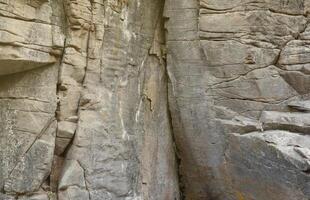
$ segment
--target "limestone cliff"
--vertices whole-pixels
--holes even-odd
[[[310,200],[310,62],[310,0],[0,0],[0,200]]]

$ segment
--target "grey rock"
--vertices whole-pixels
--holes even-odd
[[[19,197],[18,200],[50,200],[49,195],[44,193],[40,194],[37,194],[26,196]]]
[[[15,200],[15,198],[16,197],[7,195],[3,194],[0,194],[0,199],[3,200]]]
[[[76,186],[84,188],[86,187],[84,176],[84,170],[77,161],[71,160],[73,161],[68,161],[64,167],[64,174],[63,174],[59,183],[59,189],[61,190],[65,189],[70,186]]]
[[[233,159],[225,157],[232,133],[241,133],[240,138],[244,138],[251,132],[256,132],[256,135],[264,134],[264,130],[282,129],[297,132],[302,139],[308,134],[307,123],[308,116],[301,112],[291,113],[291,102],[307,99],[309,94],[308,45],[309,33],[306,13],[309,11],[309,1],[258,1],[238,0],[234,1],[222,0],[183,1],[167,0],[165,10],[167,34],[167,68],[170,80],[169,87],[169,103],[171,111],[172,123],[180,161],[179,171],[181,179],[182,192],[185,199],[217,199],[224,200],[247,199],[259,200],[272,199],[309,199],[309,193],[306,188],[301,192],[297,187],[308,188],[307,175],[300,169],[306,169],[307,164],[300,162],[300,156],[294,149],[290,149],[290,163],[302,181],[296,181],[295,174],[286,169],[269,176],[269,171],[276,170],[282,165],[283,160],[273,156],[273,165],[268,169],[257,167],[255,173],[246,168],[268,160],[256,160],[252,155],[264,147],[259,145],[255,146],[256,140],[252,137],[245,141],[254,145],[240,152],[236,144],[231,150],[231,154],[236,155]],[[285,180],[288,184],[284,186],[276,176],[289,177]],[[280,186],[272,188],[273,182],[269,181],[270,176]],[[243,178],[251,177],[249,183],[253,183],[250,188]],[[232,163],[236,170],[231,170]],[[243,162],[249,157],[248,163]],[[235,185],[241,185],[235,190]],[[241,159],[235,160],[239,155]],[[274,193],[284,194],[283,196]]]
[[[263,129],[270,130],[287,130],[300,133],[309,134],[310,129],[310,116],[308,113],[290,112],[265,111],[263,111],[260,120],[262,124]]]
[[[19,199],[53,199],[57,195],[59,199],[179,199],[177,168],[167,102],[167,78],[165,70],[165,48],[163,11],[164,1],[130,1],[122,0],[96,1],[82,0],[76,1],[19,0],[0,2],[0,41],[1,45],[0,56],[0,132],[1,136],[0,187],[0,194],[19,195]],[[50,126],[48,120],[56,116],[58,127],[54,124]]]
[[[65,151],[70,144],[72,140],[72,139],[67,138],[63,138],[57,137],[56,139],[55,150],[55,154],[60,156],[61,155],[64,153],[65,153]]]
[[[82,190],[76,186],[72,186],[74,187],[69,187],[67,190],[63,191],[59,191],[58,199],[61,200],[73,199],[78,200],[90,200],[88,192],[84,190]]]
[[[291,102],[287,105],[297,110],[304,112],[310,112],[310,101],[308,100],[306,101],[297,101]]]
[[[54,120],[48,124],[46,129],[36,139],[26,151],[17,164],[12,170],[7,178],[4,183],[4,191],[8,193],[22,194],[34,192],[38,190],[45,179],[49,176],[51,169],[54,149],[55,147],[56,121]]]
[[[310,31],[309,22],[310,0],[142,0],[0,0],[0,199],[41,200],[180,200],[237,200],[308,200],[310,196],[309,174],[310,166],[309,134],[310,62],[309,57]]]
[[[57,137],[64,138],[70,138],[68,139],[72,138],[75,132],[76,126],[76,124],[71,122],[62,121],[58,123]]]
[[[295,148],[297,147],[305,150],[309,150],[309,136],[304,136],[293,133],[282,131],[267,131],[263,133],[254,132],[241,136],[237,134],[230,135],[229,146],[226,153],[228,164],[229,173],[232,175],[234,183],[239,183],[233,185],[234,190],[237,191],[237,195],[245,199],[249,198],[266,199],[294,199],[306,200],[309,196],[309,176],[307,173],[310,167],[308,159],[296,153]]]

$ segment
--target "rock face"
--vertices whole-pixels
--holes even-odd
[[[310,198],[309,158],[307,153],[309,149],[308,111],[310,80],[308,68],[309,18],[308,16],[310,1],[257,0],[199,0],[167,0],[164,15],[167,19],[167,68],[170,80],[169,85],[169,101],[176,144],[180,161],[179,171],[182,194],[186,200],[198,199],[225,200],[306,200]]]
[[[310,200],[310,51],[310,31],[309,22],[310,0],[199,0],[0,0],[0,200],[215,200]]]
[[[165,42],[163,13],[164,1],[123,1],[113,0],[105,1],[73,0],[57,1],[27,1],[0,1],[1,38],[0,63],[0,132],[1,136],[0,163],[0,199],[17,199],[38,200],[57,199],[61,200],[78,199],[84,200],[123,199],[129,200],[148,199],[179,199],[179,191],[176,161],[167,99],[168,94],[165,58]]]

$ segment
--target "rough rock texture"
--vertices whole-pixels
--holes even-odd
[[[98,1],[81,0],[47,1],[18,1],[0,1],[0,40],[1,44],[0,53],[0,132],[1,136],[0,163],[0,199],[46,200],[51,199],[67,200],[124,199],[128,200],[149,199],[179,199],[177,168],[167,101],[168,97],[165,58],[165,42],[163,13],[164,1],[120,1],[116,0]]]
[[[0,200],[208,200],[310,200],[310,63],[310,0],[88,0],[0,0]]]
[[[199,0],[167,0],[164,16],[168,19],[166,24],[167,32],[167,67],[170,80],[169,87],[169,99],[173,124],[173,129],[179,153],[181,188],[185,200],[199,199],[224,200],[310,200],[309,154],[309,129],[308,114],[310,85],[309,68],[309,39],[308,16],[310,1],[306,0],[287,1],[283,0]]]

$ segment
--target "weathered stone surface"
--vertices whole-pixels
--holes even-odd
[[[52,66],[21,74],[18,74],[1,77],[0,102],[1,107],[0,114],[0,129],[1,139],[0,162],[0,184],[4,190],[10,193],[31,192],[39,189],[40,185],[49,174],[53,155],[56,132],[56,124],[54,120],[54,114],[56,107],[56,85],[57,81],[56,76],[56,68]]]
[[[55,144],[55,132],[57,124],[55,119],[47,123],[48,124],[36,138],[34,142],[31,145],[25,152],[16,165],[11,171],[4,183],[4,191],[8,193],[12,193],[21,194],[29,193],[37,191],[40,187],[45,179],[49,176],[51,170],[53,155]]]
[[[295,168],[295,175],[287,168],[272,176],[268,175],[267,169],[257,167],[253,174],[250,167],[254,167],[255,163],[268,163],[268,156],[273,156],[271,151],[266,150],[266,159],[258,160],[258,156],[250,156],[264,150],[263,146],[255,146],[257,140],[253,137],[249,137],[245,143],[232,143],[230,137],[231,133],[245,134],[244,138],[251,132],[257,131],[256,135],[265,134],[264,130],[285,130],[297,132],[305,141],[308,133],[307,126],[306,105],[298,102],[307,102],[309,97],[308,46],[309,32],[308,23],[309,1],[229,0],[215,0],[185,1],[167,0],[166,4],[165,17],[167,17],[167,67],[170,80],[169,91],[172,120],[174,133],[180,157],[180,166],[181,188],[185,199],[217,199],[224,200],[247,199],[255,200],[276,199],[309,199],[307,174]],[[274,156],[272,170],[278,170],[284,161]],[[233,146],[230,153],[237,156],[228,159],[225,153],[229,147]],[[249,181],[252,185],[248,186],[242,179],[246,176],[252,177]],[[253,147],[241,150],[246,143],[253,143]],[[281,178],[276,176],[291,177],[285,180],[287,184],[281,182]],[[272,187],[271,176],[278,186]],[[291,159],[297,159],[296,154],[290,154]],[[300,181],[295,181],[295,176],[302,177]],[[242,164],[248,159],[249,165]],[[310,147],[304,146],[305,152]],[[229,169],[233,163],[234,170]],[[303,188],[302,192],[297,187]]]
[[[35,7],[34,5],[24,3],[20,0],[18,1],[7,1],[1,2],[0,11],[1,16],[0,19],[0,39],[1,43],[0,56],[1,67],[0,65],[0,75],[14,73],[48,65],[49,64],[57,62],[57,57],[60,57],[62,52],[61,48],[64,42],[64,36],[59,25],[55,24],[56,21],[49,19],[53,11],[53,6],[48,3],[43,1]],[[39,23],[33,21],[38,19]],[[9,13],[13,10],[13,13]],[[30,15],[28,16],[22,16],[24,15]]]
[[[58,123],[57,136],[56,141],[55,154],[59,155],[63,154],[67,147],[69,145],[73,138],[75,133],[76,127],[76,123],[67,121],[61,121]]]
[[[174,156],[170,129],[167,112],[167,104],[161,105],[161,100],[166,101],[165,80],[164,67],[159,62],[162,58],[158,55],[148,55],[153,43],[158,46],[161,41],[161,30],[155,33],[157,27],[162,29],[160,22],[150,20],[156,18],[160,19],[160,13],[163,5],[158,2],[145,1],[140,5],[131,4],[122,8],[118,15],[114,10],[116,5],[105,8],[109,17],[107,23],[108,28],[103,36],[103,41],[99,40],[95,43],[91,43],[93,50],[85,80],[85,88],[82,92],[80,104],[78,127],[74,141],[67,155],[68,162],[75,159],[82,167],[85,178],[85,187],[74,188],[82,194],[88,194],[90,199],[171,199],[178,198],[178,192],[174,161]],[[136,20],[137,25],[132,23],[135,17],[144,13],[150,24],[143,29],[144,23]],[[136,6],[154,8],[154,12],[146,13],[142,10],[137,13],[132,10]],[[63,188],[68,187],[61,193],[69,195],[73,188],[70,184],[64,183]],[[161,170],[147,168],[149,164],[155,162]],[[159,124],[152,121],[162,119],[162,128],[158,129]],[[166,155],[157,151],[160,148],[170,153]],[[102,42],[102,48],[95,49],[95,47]],[[91,33],[91,38],[96,37],[96,33]],[[101,61],[104,66],[100,70],[100,66]],[[139,74],[139,68],[144,71]],[[64,175],[70,171],[65,170]],[[154,114],[153,118],[147,117]],[[148,156],[151,152],[152,157]]]
[[[267,111],[263,111],[260,120],[262,124],[262,128],[268,130],[272,129],[277,130],[287,130],[300,133],[309,134],[310,132],[310,121],[309,119],[310,115],[307,113],[289,112],[291,113],[285,112]]]
[[[62,18],[59,1],[50,2],[44,1],[37,2],[17,0],[19,1],[2,1],[0,7],[1,22],[0,29],[0,72],[1,76],[0,81],[0,134],[1,138],[0,143],[0,193],[9,193],[13,199],[15,194],[23,194],[28,195],[39,190],[42,184],[50,173],[54,150],[57,124],[54,118],[57,104],[56,99],[57,78],[59,61],[61,57],[64,35],[62,32]],[[22,73],[16,73],[16,72],[26,71]]]
[[[64,174],[63,174],[59,183],[59,190],[66,189],[66,187],[75,186],[82,187],[80,188],[85,188],[86,186],[84,176],[84,171],[80,164],[76,161],[75,160],[71,161],[67,161],[67,162],[63,169],[64,169]]]
[[[88,192],[86,190],[82,190],[76,186],[73,186],[64,191],[60,191],[58,197],[59,200],[75,199],[76,200],[90,200]]]
[[[63,122],[59,122],[58,124],[57,137],[64,138],[72,138],[75,132],[76,126],[77,125],[71,122],[61,121]]]
[[[297,110],[304,112],[310,112],[310,100],[306,101],[294,101],[289,103],[288,106],[289,106]]]
[[[48,200],[52,199],[48,194],[42,193],[41,194],[37,194],[25,196],[19,197],[18,200]]]
[[[165,44],[163,12],[164,1],[160,0],[135,1],[103,0],[98,1],[80,0],[76,1],[19,0],[0,2],[0,83],[0,132],[1,136],[0,187],[1,199],[11,198],[40,200],[55,199],[56,194],[60,200],[79,199],[83,200],[90,199],[179,199],[177,167],[167,101],[167,78],[165,68]]]
[[[310,31],[309,22],[310,0],[106,0],[0,0],[0,200],[154,200],[310,200],[309,178],[310,162],[309,122],[310,100]]]
[[[227,149],[226,156],[228,164],[228,172],[238,184],[233,184],[233,190],[236,194],[244,199],[270,199],[274,200],[283,199],[288,200],[295,199],[305,200],[309,199],[310,191],[310,187],[309,183],[310,179],[308,172],[310,168],[309,157],[303,155],[297,152],[305,151],[309,151],[310,141],[310,137],[284,131],[267,131],[263,133],[254,132],[241,136],[237,134],[229,135],[229,145]]]

